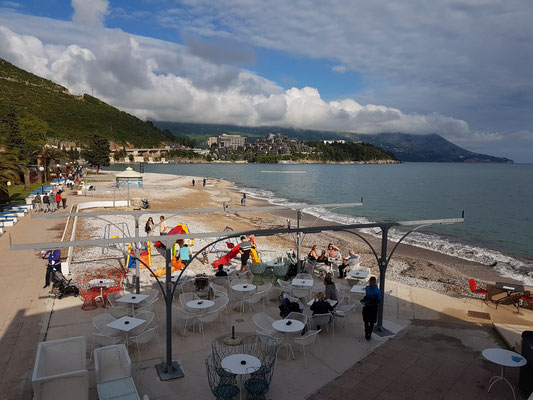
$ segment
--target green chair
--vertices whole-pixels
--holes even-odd
[[[275,361],[272,361],[269,365],[263,366],[257,370],[250,371],[250,378],[244,382],[244,386],[247,392],[246,400],[266,400],[265,394],[269,391],[271,381],[274,370]]]
[[[266,267],[266,265],[261,263],[257,264],[252,263],[251,266],[251,271],[253,275],[253,279],[252,284],[256,285],[260,285],[264,284],[264,279],[263,279]]]
[[[286,265],[282,265],[274,267],[273,272],[274,276],[274,280],[273,284],[276,286],[279,286],[278,282],[277,284],[277,279],[279,279],[283,280],[287,274],[289,266],[290,265],[284,264]]]
[[[221,370],[225,372],[222,368],[217,366],[213,355],[209,355],[205,360],[206,370],[211,391],[217,400],[230,400],[234,397],[239,394],[240,391],[234,379],[227,379],[231,375],[235,376],[229,372],[220,374]]]

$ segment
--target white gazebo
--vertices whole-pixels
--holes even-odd
[[[128,187],[133,185],[139,187],[143,187],[143,175],[135,171],[130,167],[126,167],[125,171],[119,173],[115,175],[116,179],[116,187],[128,186]]]

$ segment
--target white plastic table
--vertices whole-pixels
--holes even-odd
[[[330,299],[326,299],[327,302],[333,307],[339,302],[336,300]],[[311,306],[316,300],[316,298],[312,298],[307,304],[309,306]]]
[[[235,292],[240,292],[239,301],[235,303],[234,308],[239,304],[243,306],[241,312],[244,312],[244,305],[245,305],[243,300],[244,298],[244,294],[254,291],[257,287],[252,284],[248,283],[246,284],[239,284],[233,285],[231,286],[232,290],[237,291]]]
[[[359,269],[353,269],[355,270],[350,270],[347,274],[347,276],[357,279],[364,279],[368,277],[369,273],[367,270]]]
[[[261,366],[261,362],[257,357],[247,354],[234,354],[224,358],[221,362],[221,367],[229,371],[234,374],[239,375],[240,386],[239,397],[241,400],[242,390],[242,375],[258,370]]]
[[[100,279],[96,278],[88,282],[89,286],[95,288],[100,288],[100,296],[102,299],[103,308],[107,306],[104,302],[103,291],[104,288],[112,287],[115,283],[115,281],[111,279]]]
[[[115,300],[118,302],[128,303],[131,304],[132,310],[132,315],[134,315],[134,305],[139,303],[149,297],[149,295],[137,294],[127,294]]]
[[[365,286],[353,285],[350,291],[351,294],[355,294],[364,295],[366,294],[366,290]]]
[[[495,376],[490,379],[490,385],[488,389],[488,393],[495,383],[501,380],[505,381],[511,389],[513,394],[513,398],[516,399],[514,389],[510,382],[504,377],[504,367],[519,367],[523,366],[527,364],[527,360],[521,355],[515,352],[504,349],[498,348],[489,348],[482,351],[482,354],[484,358],[493,363],[501,366],[501,373],[499,376]]]
[[[313,286],[313,280],[311,279],[296,279],[296,278],[291,281],[291,285],[297,287],[304,287],[309,288]]]
[[[215,302],[210,300],[193,300],[186,303],[186,306],[191,309],[198,310],[203,310],[207,309],[211,307],[215,304]]]
[[[124,316],[120,318],[107,324],[106,326],[122,331],[126,333],[126,345],[128,341],[128,332],[146,322],[145,320],[127,316]]]
[[[132,377],[123,378],[102,383],[97,385],[98,397],[101,400],[109,400],[113,399],[128,400],[140,400],[140,398],[135,385]]]
[[[297,320],[291,319],[283,319],[281,320],[277,320],[272,323],[272,327],[277,331],[285,334],[285,339],[288,350],[290,350],[293,360],[295,357],[294,352],[292,346],[291,340],[291,336],[302,331],[305,326],[303,322]]]

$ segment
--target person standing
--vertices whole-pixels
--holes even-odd
[[[152,217],[149,217],[145,225],[145,231],[148,236],[153,236],[154,224]]]
[[[49,198],[50,206],[50,210],[51,212],[55,212],[57,207],[56,202],[56,196],[57,192],[52,192],[51,194],[50,192]]]
[[[165,219],[165,218],[162,214],[160,217],[160,235],[166,235],[168,230],[167,225]]]
[[[187,246],[189,245],[185,243],[179,250],[177,259],[183,263],[186,267],[189,264],[191,255],[192,254],[191,249]]]
[[[193,177],[192,181],[192,185],[194,188],[195,184],[195,180]]]
[[[50,284],[51,274],[54,269],[61,272],[61,250],[57,249],[55,250],[49,250],[45,252],[42,257],[43,259],[47,259],[47,265],[45,279],[45,284],[42,289],[49,287]]]
[[[241,206],[246,206],[246,195],[244,192],[243,195],[241,199]]]
[[[57,210],[59,210],[61,206],[62,200],[61,192],[59,190],[56,194],[55,199],[56,197],[56,204]]]
[[[33,207],[35,212],[38,212],[43,208],[41,207],[42,203],[42,199],[40,195],[38,193],[34,198],[32,202]]]
[[[202,185],[203,183],[203,187],[206,187],[206,178],[204,178],[203,181]]]
[[[361,301],[364,306],[362,312],[364,322],[365,332],[365,337],[367,341],[371,340],[371,336],[373,329],[375,322],[376,324],[378,309],[381,303],[382,295],[381,290],[376,286],[376,277],[371,277],[369,280],[369,284],[365,288],[365,295]]]
[[[61,199],[63,208],[64,209],[66,208],[67,198],[67,193],[66,191],[62,191],[61,195]]]
[[[43,204],[43,210],[45,213],[49,211],[50,211],[50,201],[49,197],[47,193],[45,193],[42,198]]]
[[[241,241],[239,251],[241,255],[241,267],[240,271],[237,272],[239,273],[247,272],[248,268],[247,264],[249,259],[252,247],[252,243],[248,241],[244,235],[240,237]]]

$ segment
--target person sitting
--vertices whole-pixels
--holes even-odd
[[[312,310],[312,315],[319,314],[325,314],[333,311],[333,308],[329,302],[327,301],[323,292],[319,292],[316,297],[314,302],[313,303],[310,307],[311,312]]]
[[[318,245],[314,244],[316,245],[313,245],[311,250],[308,255],[308,259],[312,261],[318,262],[322,262],[326,261],[326,257],[324,249],[321,254],[322,255],[318,255]]]
[[[341,257],[341,255],[338,248],[331,243],[329,243],[326,251],[325,254],[328,260],[331,259],[337,259]],[[329,263],[326,264],[330,265]]]
[[[324,279],[325,291],[325,295],[326,299],[329,299],[333,300],[338,301],[338,298],[336,289],[335,284],[332,280],[332,276],[331,273],[327,273]]]
[[[215,274],[216,277],[224,277],[228,276],[227,272],[224,269],[224,265],[219,265],[218,268],[217,272]]]
[[[345,278],[346,276],[345,270],[347,267],[351,267],[359,263],[359,257],[353,250],[349,250],[349,257],[347,258],[343,257],[343,262],[339,266],[339,278]]]

